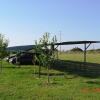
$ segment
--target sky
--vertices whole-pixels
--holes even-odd
[[[29,45],[34,44],[34,41],[39,39],[43,34],[43,33],[48,32],[52,34],[50,35],[56,35],[58,39],[58,42],[60,42],[60,32],[61,34],[61,38],[62,42],[65,41],[70,41],[89,40],[100,40],[100,0],[0,0],[0,33],[4,34],[7,39],[8,37],[9,41],[9,46],[24,45]],[[91,48],[96,47],[94,48],[100,48],[100,44],[95,44],[95,46],[93,44]],[[70,48],[70,47],[71,46],[67,47]]]

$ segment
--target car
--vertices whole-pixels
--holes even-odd
[[[34,64],[35,60],[35,53],[27,52],[21,52],[17,54],[15,54],[17,55],[9,58],[9,62],[13,64],[19,64],[23,65]]]
[[[26,53],[21,53],[17,58],[16,60],[18,61],[15,61],[20,63],[18,64],[33,64],[34,62],[34,53],[24,52]]]
[[[16,64],[16,59],[18,58],[15,57],[13,57],[9,59],[9,63]]]

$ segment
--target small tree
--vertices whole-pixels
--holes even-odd
[[[36,45],[35,52],[37,53],[36,58],[36,59],[39,64],[39,77],[40,79],[41,66],[47,67],[47,71],[48,75],[47,73],[48,77],[48,84],[50,80],[49,79],[49,71],[50,67],[54,61],[55,57],[54,50],[54,43],[58,42],[57,41],[56,36],[54,36],[51,40],[50,35],[50,33],[45,33],[42,38],[41,37],[38,43],[36,40]]]
[[[5,39],[4,35],[0,34],[0,58],[1,62],[0,67],[2,71],[2,62],[3,58],[7,55],[7,53],[6,49],[8,45],[8,41],[9,40]]]

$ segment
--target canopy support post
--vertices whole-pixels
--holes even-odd
[[[84,44],[84,63],[86,63],[87,59],[87,50],[91,44],[90,42],[87,47],[85,42]]]
[[[84,45],[84,64],[86,61],[86,52],[87,54],[86,49],[86,42]]]

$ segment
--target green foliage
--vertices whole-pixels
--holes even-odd
[[[80,48],[76,47],[70,50],[72,52],[82,52],[84,51]]]
[[[38,43],[37,41],[35,42],[36,46],[35,50],[38,54],[38,56],[36,56],[37,61],[38,59],[39,64],[45,67],[49,66],[52,64],[50,63],[54,61],[54,51],[53,47],[54,49],[53,45],[56,41],[57,42],[56,36],[51,39],[50,38],[50,33],[45,33],[42,38],[41,37]],[[49,47],[48,44],[51,44]]]
[[[55,58],[54,53],[54,43],[57,42],[56,36],[54,36],[51,40],[50,37],[50,33],[45,33],[42,37],[42,39],[41,37],[38,43],[36,40],[35,44],[36,44],[35,52],[39,55],[35,55],[37,56],[35,57],[40,66],[39,67],[39,78],[40,76],[41,66],[47,67],[48,73],[48,84],[49,82],[49,71],[50,67],[54,61]]]
[[[0,34],[0,60],[1,60],[0,64],[0,68],[1,70],[0,71],[2,71],[2,64],[3,66],[2,61],[2,60],[8,53],[6,50],[6,49],[8,45],[8,41],[9,40],[5,39],[4,35]]]
[[[0,58],[3,59],[7,54],[7,53],[6,49],[8,45],[8,41],[9,40],[5,39],[4,35],[0,34]]]

